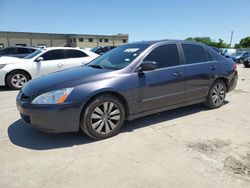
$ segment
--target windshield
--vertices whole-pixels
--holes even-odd
[[[139,54],[143,52],[148,46],[149,48],[149,44],[127,44],[129,45],[125,45],[115,48],[94,60],[90,63],[89,62],[88,66],[97,67],[101,67],[106,69],[117,70],[121,69],[129,65],[135,58],[139,56]]]
[[[42,50],[36,50],[36,51],[30,54],[23,58],[26,59],[30,59],[34,57],[42,52]]]

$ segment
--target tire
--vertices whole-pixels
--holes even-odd
[[[212,109],[215,109],[221,107],[224,103],[224,102],[226,95],[226,90],[227,90],[225,82],[222,80],[219,80],[215,81],[210,89],[210,90],[207,97],[207,101],[205,103],[206,106]]]
[[[22,88],[31,78],[28,73],[25,73],[27,72],[16,70],[18,71],[13,71],[8,74],[6,78],[6,83],[8,87],[14,90],[18,90]]]
[[[246,68],[250,68],[250,62],[245,61],[244,64],[244,65]]]
[[[103,96],[99,96],[90,102],[88,104],[86,108],[82,111],[80,126],[83,132],[90,137],[96,140],[99,140],[108,138],[117,135],[123,124],[125,117],[125,112],[124,107],[120,100],[117,98],[111,95],[101,95]]]

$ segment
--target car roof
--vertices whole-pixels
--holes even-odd
[[[190,41],[182,40],[175,40],[165,39],[163,40],[159,40],[145,41],[133,42],[133,44],[146,44],[151,45],[155,44],[168,43],[179,43],[186,44],[184,43],[189,44],[194,44],[205,45],[199,42]]]
[[[50,50],[55,49],[67,49],[80,50],[85,50],[77,47],[45,47],[44,49]]]
[[[39,47],[33,47],[19,46],[10,46],[12,47],[7,47],[3,49],[10,48],[19,48],[32,49],[39,49]]]

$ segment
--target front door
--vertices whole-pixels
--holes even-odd
[[[132,74],[132,80],[136,86],[136,88],[133,92],[134,106],[134,113],[137,113],[173,105],[178,104],[183,102],[184,84],[184,69],[180,62],[180,57],[178,49],[176,44],[166,44],[168,45],[163,45],[156,48],[147,55],[144,61],[153,61],[157,62],[158,68],[152,71],[147,71],[141,74],[136,72]]]
[[[46,52],[39,57],[43,57],[43,61],[33,62],[36,63],[36,76],[39,76],[44,75],[49,73],[54,72],[65,69],[64,67],[65,61],[63,58],[63,50],[58,49],[54,50],[51,50]]]

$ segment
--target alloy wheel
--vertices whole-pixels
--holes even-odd
[[[217,83],[214,87],[212,93],[212,101],[215,105],[219,105],[223,103],[225,98],[225,89],[223,84],[221,83]]]
[[[91,125],[94,131],[95,131],[100,134],[107,134],[109,133],[117,127],[120,121],[121,117],[121,113],[118,107],[115,103],[111,102],[105,102],[101,104],[94,109],[91,115]]]
[[[26,77],[22,74],[18,73],[18,74],[13,75],[11,79],[11,82],[13,85],[14,86],[17,88],[22,88],[27,82],[28,81]]]

